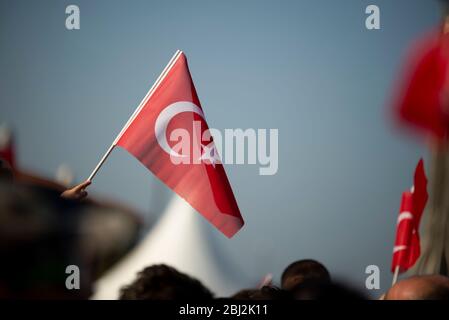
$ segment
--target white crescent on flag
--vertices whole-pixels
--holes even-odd
[[[181,101],[169,105],[163,110],[161,112],[157,118],[155,124],[155,133],[158,143],[163,150],[172,156],[185,157],[188,155],[182,155],[173,150],[169,145],[167,139],[166,131],[169,123],[172,118],[179,114],[183,112],[189,112],[196,113],[204,119],[204,115],[202,109],[193,103],[186,101]]]
[[[407,211],[403,212],[401,212],[399,216],[398,215],[397,224],[398,224],[402,221],[408,219],[413,219],[413,216],[411,212]]]

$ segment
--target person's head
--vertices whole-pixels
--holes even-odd
[[[231,296],[230,298],[236,300],[250,300],[252,295],[257,292],[257,289],[243,289],[239,291]]]
[[[264,286],[264,287],[251,293],[249,297],[249,300],[290,300],[292,299],[291,295],[288,291],[272,286]]]
[[[295,300],[337,300],[341,301],[350,300],[365,300],[366,298],[363,294],[347,286],[340,283],[321,283],[307,282],[297,286],[290,291],[292,295]]]
[[[185,300],[200,301],[213,299],[213,294],[199,281],[185,274],[178,271],[172,267],[163,264],[147,267],[139,272],[135,281],[121,289],[120,296],[120,300]]]
[[[385,295],[385,300],[449,300],[449,278],[441,275],[427,275],[423,276],[414,276],[396,283]]]
[[[284,271],[281,277],[281,285],[282,289],[289,290],[293,289],[299,285],[306,283],[323,284],[327,284],[331,282],[331,278],[329,273],[327,269],[320,263],[314,260],[308,259],[304,260],[301,260],[294,262],[287,267]]]
[[[231,300],[288,300],[292,299],[291,295],[288,291],[272,286],[265,286],[260,289],[243,289],[231,296]]]

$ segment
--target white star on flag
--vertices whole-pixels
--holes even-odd
[[[207,160],[215,169],[215,165],[216,163],[221,161],[221,160],[216,149],[214,144],[212,144],[212,147],[207,146],[202,144],[203,149],[203,153],[200,158],[199,160]]]

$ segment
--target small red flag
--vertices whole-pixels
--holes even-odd
[[[117,145],[125,149],[135,157],[169,187],[184,199],[210,222],[228,237],[232,237],[244,224],[242,217],[223,166],[220,160],[212,138],[206,132],[208,128],[189,70],[185,55],[180,52],[156,88],[135,117],[117,141]]]
[[[0,158],[8,163],[9,165],[12,169],[16,168],[15,150],[14,145],[13,137],[11,132],[9,128],[8,128],[4,126],[0,128]]]
[[[397,221],[397,227],[396,238],[394,247],[392,264],[391,269],[393,273],[398,266],[400,272],[405,272],[415,264],[420,255],[420,247],[419,228],[421,217],[425,207],[428,198],[427,187],[427,181],[424,170],[423,160],[421,159],[416,168],[414,178],[414,185],[411,191],[403,192],[399,214]]]
[[[449,35],[442,35],[439,33],[424,37],[412,51],[408,59],[409,60],[404,78],[401,82],[400,92],[395,103],[395,107],[396,113],[401,121],[428,134],[440,142],[448,138],[449,120]]]

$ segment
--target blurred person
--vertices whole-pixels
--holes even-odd
[[[84,205],[61,198],[58,193],[48,191],[44,189],[15,184],[11,185],[0,182],[0,297],[11,299],[87,299],[92,292],[90,270],[83,256],[79,241],[80,237],[79,222],[83,215]],[[66,268],[70,265],[77,265],[82,275],[80,279],[80,288],[76,290],[69,290],[66,286],[67,275]]]
[[[304,283],[315,283],[320,285],[324,284],[325,285],[331,283],[331,278],[329,273],[327,269],[320,262],[310,259],[303,260],[299,260],[292,263],[285,269],[281,277],[281,288],[285,290],[291,291],[296,287]]]
[[[142,224],[136,212],[117,203],[91,200],[83,201],[87,196],[86,188],[90,185],[90,181],[86,181],[70,189],[64,191],[64,186],[36,175],[12,169],[8,162],[0,158],[0,226],[0,246],[11,246],[10,250],[0,252],[0,261],[9,257],[11,264],[7,267],[19,275],[23,270],[14,266],[27,258],[26,251],[30,252],[31,266],[36,266],[34,260],[38,252],[44,251],[42,261],[64,259],[74,256],[85,265],[84,269],[88,268],[89,276],[83,277],[86,282],[82,285],[86,288],[90,286],[90,281],[95,279],[127,253],[135,244],[138,238],[138,233]],[[33,296],[31,282],[23,281],[22,288],[9,291],[11,296]],[[10,284],[14,286],[22,282],[11,277]],[[60,296],[64,298],[66,288],[59,286]],[[36,234],[35,227],[49,226]],[[64,270],[60,274],[61,280],[66,277]],[[66,244],[73,243],[73,247],[68,248]],[[59,248],[65,248],[63,253],[59,252]],[[46,271],[41,267],[38,273]],[[53,285],[49,292],[55,292]],[[68,264],[54,269],[65,268]]]
[[[423,276],[414,276],[398,282],[391,288],[388,291],[384,296],[384,300],[449,300],[449,278],[441,275],[427,275]]]
[[[185,274],[178,271],[175,268],[162,264],[147,267],[138,273],[135,281],[121,289],[120,296],[120,300],[179,300],[202,301],[213,300],[213,293],[199,281]]]

